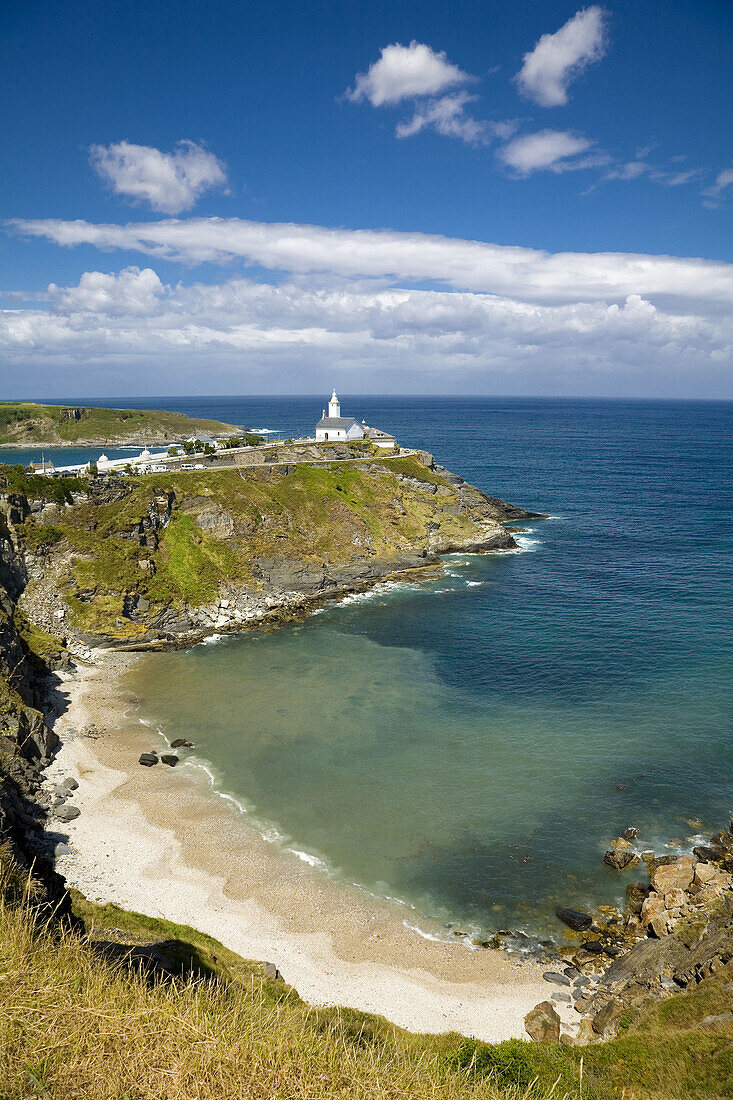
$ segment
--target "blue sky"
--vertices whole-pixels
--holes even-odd
[[[601,5],[522,0],[451,3],[171,3],[161,0],[69,4],[8,0],[0,14],[0,83],[5,171],[0,182],[0,379],[5,396],[83,396],[147,393],[319,392],[333,384],[346,391],[571,394],[731,397],[733,189],[733,7],[728,0],[618,0]]]

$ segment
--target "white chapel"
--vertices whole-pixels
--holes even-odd
[[[328,405],[328,416],[323,409],[322,417],[316,426],[316,441],[351,440],[360,440],[364,438],[364,428],[352,417],[342,417],[339,399],[334,389]]]

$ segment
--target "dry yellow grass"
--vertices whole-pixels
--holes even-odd
[[[449,1068],[438,1046],[403,1034],[389,1025],[344,1011],[316,1011],[261,978],[247,987],[210,980],[153,981],[101,957],[87,940],[71,931],[35,924],[30,903],[1,901],[0,906],[0,1092],[3,1098],[49,1097],[58,1100],[218,1100],[225,1098],[413,1098],[434,1097],[494,1100],[523,1095],[525,1091],[497,1090],[486,1080],[472,1080],[470,1072]]]

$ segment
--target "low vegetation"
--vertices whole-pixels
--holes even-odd
[[[311,1009],[283,981],[266,978],[260,965],[244,961],[212,939],[186,927],[73,898],[76,927],[39,915],[22,870],[2,851],[2,896],[0,900],[0,1078],[4,1099],[44,1096],[58,1100],[170,1100],[291,1097],[326,1098],[440,1098],[499,1100],[722,1100],[733,1095],[733,1028],[701,1029],[701,1019],[726,1008],[725,975],[704,981],[693,994],[673,997],[628,1020],[620,1039],[579,1049],[514,1040],[492,1045],[454,1036],[413,1036],[374,1016],[344,1009]],[[148,958],[165,959],[165,972],[145,962]]]
[[[59,582],[76,626],[90,632],[102,632],[132,640],[144,628],[124,619],[124,601],[135,593],[157,606],[199,606],[213,601],[223,583],[259,589],[253,567],[258,560],[286,558],[305,563],[346,564],[359,555],[387,561],[426,543],[429,523],[447,539],[469,539],[476,528],[467,515],[458,513],[456,491],[416,458],[380,458],[371,463],[341,461],[323,465],[298,464],[285,473],[264,467],[161,472],[130,478],[109,498],[94,494],[56,512],[44,529],[29,522],[30,544],[35,549],[65,540],[60,548],[65,571]],[[156,517],[159,501],[169,501],[170,513],[153,531],[144,527],[148,517]],[[445,495],[398,480],[397,476],[433,486]]]
[[[187,437],[197,434],[229,434],[237,430],[233,426],[214,420],[190,418],[181,413],[152,410],[115,409],[80,406],[45,405],[29,402],[1,402],[0,407],[0,444],[73,444],[82,441],[93,441],[103,445],[135,439],[163,440]]]

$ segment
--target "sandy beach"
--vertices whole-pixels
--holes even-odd
[[[120,677],[131,661],[154,658],[99,652],[64,677],[59,690],[68,702],[54,725],[63,745],[47,774],[50,784],[73,775],[80,783],[73,800],[82,813],[74,822],[56,826],[60,841],[67,838],[70,854],[59,857],[58,868],[69,884],[93,899],[196,927],[246,958],[274,963],[303,999],[315,1005],[338,1004],[376,1013],[413,1032],[456,1032],[490,1041],[524,1036],[523,1015],[551,993],[538,964],[513,958],[500,951],[429,939],[430,925],[420,918],[421,934],[409,925],[418,921],[410,909],[335,883],[294,855],[279,849],[246,823],[246,815],[208,788],[203,770],[189,765],[140,767],[139,753],[162,746],[160,738],[131,712],[135,702]]]

